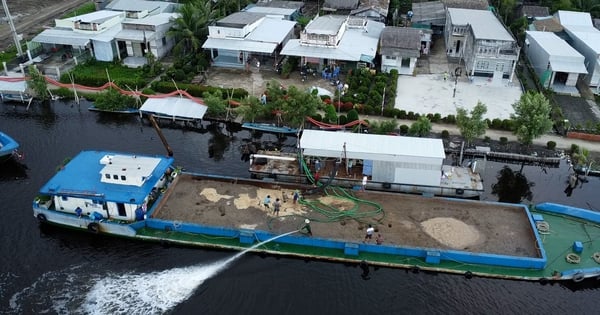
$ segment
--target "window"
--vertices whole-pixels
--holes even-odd
[[[116,180],[120,179],[119,178],[119,176],[115,174],[114,176],[113,174],[113,179]]]
[[[387,56],[386,54],[385,58],[391,60],[396,60],[397,57],[395,56]]]
[[[121,180],[126,181],[126,176],[125,175],[121,175]]]
[[[122,203],[117,203],[117,205],[118,215],[124,217],[127,215],[124,204]]]
[[[105,178],[108,179],[109,179],[111,178],[110,174],[106,173],[108,174],[105,174]]]
[[[66,196],[61,196],[62,201],[67,201],[68,199],[68,197]]]
[[[401,67],[410,67],[410,58],[402,58],[401,65]]]
[[[166,37],[163,37],[162,40],[162,45],[165,46],[167,45],[167,42]]]

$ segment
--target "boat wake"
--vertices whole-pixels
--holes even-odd
[[[101,275],[87,272],[84,266],[78,266],[66,271],[59,271],[46,273],[32,285],[13,296],[10,300],[11,312],[22,313],[28,309],[34,309],[36,313],[81,314],[163,314],[186,300],[207,280],[215,276],[225,269],[247,252],[275,239],[297,232],[293,231],[275,237],[255,245],[226,259],[220,260],[215,262],[148,273],[105,274]]]

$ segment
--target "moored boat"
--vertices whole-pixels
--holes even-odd
[[[93,105],[87,108],[90,111],[105,113],[124,114],[137,114],[140,112],[139,109],[133,108],[127,108],[115,110],[110,110],[98,108]]]
[[[18,159],[22,158],[22,154],[17,151],[20,146],[18,142],[6,134],[0,131],[0,162],[4,161],[11,158],[18,158]]]
[[[318,175],[320,181],[343,187],[418,194],[429,194],[438,196],[468,198],[479,198],[483,191],[483,182],[478,171],[478,161],[473,161],[469,167],[455,166],[444,164],[445,154],[442,139],[433,139],[357,133],[304,130],[300,138],[298,153],[260,152],[251,157],[249,171],[253,179],[273,178],[279,181],[312,184]]]
[[[319,190],[306,186],[191,173],[173,168],[173,158],[160,156],[147,156],[105,151],[84,151],[65,164],[41,189],[33,204],[33,214],[39,221],[91,232],[156,242],[240,250],[287,232],[296,232],[260,246],[254,251],[332,261],[405,268],[415,271],[423,270],[509,279],[535,280],[540,282],[570,280],[577,282],[600,275],[600,244],[592,241],[600,237],[600,215],[592,211],[554,204],[541,204],[532,208],[522,205],[377,192],[358,192],[330,187]],[[282,203],[280,215],[274,215],[271,204],[264,205],[266,195]],[[386,240],[380,243],[364,235],[368,224]],[[296,192],[301,197],[295,202]]]
[[[242,128],[258,131],[265,132],[281,134],[298,134],[298,128],[293,128],[286,126],[278,126],[274,124],[264,123],[253,123],[247,122],[242,124]]]

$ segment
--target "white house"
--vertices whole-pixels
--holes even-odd
[[[131,0],[115,0],[106,5],[106,9],[69,18],[55,20],[55,27],[45,30],[33,38],[32,42],[42,43],[45,51],[57,51],[62,49],[81,52],[88,51],[97,61],[111,61],[128,57],[140,57],[145,64],[145,54],[151,52],[158,58],[163,57],[172,48],[174,41],[165,34],[177,16],[177,4],[163,1]]]
[[[514,70],[518,61],[520,49],[514,37],[502,24],[490,10],[476,10],[453,8],[447,8],[445,34],[444,34],[448,57],[462,59],[469,75],[489,76],[495,79],[507,78],[512,81]]]
[[[555,15],[558,19],[571,40],[571,45],[585,57],[585,61],[588,74],[585,78],[585,82],[591,87],[596,87],[595,91],[598,93],[600,89],[600,31],[594,27],[590,14],[586,12],[558,11]]]
[[[289,40],[282,50],[281,55],[298,56],[302,58],[301,64],[310,63],[316,64],[321,68],[325,65],[342,65],[351,61],[350,67],[372,65],[377,52],[380,35],[384,28],[384,24],[364,18],[333,15],[325,15],[313,19],[300,34],[300,39]]]
[[[552,32],[527,31],[526,36],[524,49],[529,60],[540,80],[542,85],[559,93],[579,95],[576,86],[577,80],[580,74],[586,75],[587,71],[585,67],[585,58],[565,41]]]
[[[425,30],[413,28],[387,26],[381,34],[380,42],[381,72],[388,72],[392,69],[396,69],[399,74],[408,75],[412,75],[416,66],[417,60],[421,55],[422,49],[421,38],[424,32],[431,32],[431,30]],[[428,43],[423,47],[429,47]]]

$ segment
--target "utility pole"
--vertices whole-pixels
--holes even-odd
[[[23,52],[21,47],[19,38],[10,13],[9,10],[6,0],[2,0],[3,8],[7,17],[12,33],[13,37],[17,50],[17,55],[19,58],[23,56]]]

